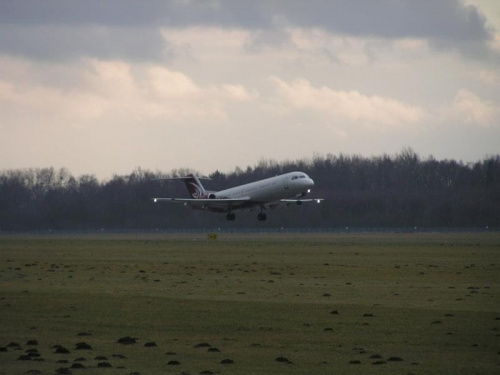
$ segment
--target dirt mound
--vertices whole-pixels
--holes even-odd
[[[387,361],[398,362],[400,362],[404,360],[401,357],[393,356],[389,358],[388,357]]]
[[[117,343],[124,345],[129,345],[136,344],[136,339],[128,336],[127,337],[123,337],[119,339],[118,339]]]
[[[206,342],[201,342],[203,343],[200,343],[194,346],[196,348],[212,347],[211,346],[210,344]]]
[[[285,357],[282,356],[278,357],[274,360],[278,362],[291,364],[292,362],[288,359]]]
[[[67,348],[58,345],[54,353],[57,354],[69,354],[70,352]]]
[[[75,350],[92,350],[92,347],[88,344],[84,342],[80,342],[75,345]]]

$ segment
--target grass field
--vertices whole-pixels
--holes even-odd
[[[500,233],[475,234],[416,234],[220,235],[218,240],[209,242],[204,235],[162,235],[54,237],[2,236],[0,243],[0,374],[397,374],[500,374]],[[125,345],[117,342],[124,337],[135,338],[136,344]],[[56,345],[68,349],[69,353],[57,353]]]

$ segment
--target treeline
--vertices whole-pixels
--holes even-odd
[[[129,175],[115,176],[109,181],[100,181],[93,175],[74,176],[66,169],[55,170],[51,168],[0,171],[0,231],[50,230],[185,229],[189,228],[268,227],[352,228],[359,227],[381,228],[385,227],[466,228],[500,228],[500,155],[495,156],[476,162],[467,164],[453,160],[422,159],[409,148],[394,156],[367,157],[340,155],[318,156],[308,160],[277,162],[264,160],[255,166],[226,173],[216,171],[210,175],[212,181],[203,182],[208,190],[217,190],[291,171],[300,170],[310,175],[316,183],[312,196],[326,198],[322,204],[305,205],[280,208],[268,212],[268,220],[264,223],[256,221],[257,213],[237,212],[237,221],[227,222],[224,215],[214,214],[187,209],[181,205],[153,203],[151,197],[188,197],[183,182],[150,181],[155,178],[183,175],[194,171],[186,170],[174,170],[168,173],[154,172],[138,168]]]

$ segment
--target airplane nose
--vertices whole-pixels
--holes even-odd
[[[310,193],[311,188],[314,186],[314,181],[312,179],[308,178],[304,180],[303,179],[302,186],[303,188],[307,189],[307,193]]]

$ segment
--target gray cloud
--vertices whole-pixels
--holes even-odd
[[[249,28],[270,26],[271,14],[279,3],[269,8],[264,1],[237,1],[175,0],[151,0],[147,2],[132,0],[110,0],[106,1],[92,0],[71,1],[57,0],[7,0],[0,3],[0,23],[31,25],[46,24],[80,25],[139,26],[147,26],[151,27],[166,26],[217,25]]]
[[[83,56],[107,59],[150,60],[161,60],[172,56],[173,51],[169,49],[159,30],[136,27],[126,28],[122,27],[88,26],[38,25],[21,26],[13,25],[0,25],[0,46],[2,51],[7,54],[25,56],[36,59],[56,61],[79,58]]]
[[[37,59],[56,60],[77,58],[83,56],[90,56],[104,58],[121,58],[129,60],[160,60],[173,55],[173,50],[166,43],[161,34],[161,27],[212,26],[247,28],[270,28],[269,14],[261,15],[261,5],[250,2],[220,4],[216,2],[179,0],[165,1],[153,0],[146,3],[134,0],[86,1],[61,1],[57,0],[37,1],[25,0],[13,1],[7,0],[0,3],[0,53],[19,55]]]
[[[456,50],[465,56],[475,58],[500,60],[498,53],[491,50],[488,44],[495,37],[492,29],[488,28],[485,16],[474,6],[465,6],[458,0],[421,1],[407,0],[350,1],[334,0],[318,0],[310,2],[299,0],[273,1],[272,11],[275,17],[283,22],[283,18],[292,25],[303,27],[317,27],[335,33],[361,37],[375,37],[391,39],[400,38],[421,38],[428,39],[432,47],[439,50]]]
[[[391,38],[412,37],[433,38],[462,41],[479,40],[484,40],[491,37],[490,32],[486,29],[484,16],[473,6],[464,7],[460,2],[455,0],[421,1],[404,0],[400,1],[387,0],[371,1],[334,1],[322,0],[314,2],[312,7],[309,3],[298,0],[294,0],[292,5],[286,10],[285,15],[293,23],[303,26],[319,26],[331,31],[362,36],[368,35]]]
[[[153,23],[165,13],[165,8],[160,1],[149,1],[146,7],[142,2],[129,0],[119,1],[114,0],[106,1],[85,0],[81,1],[48,0],[44,1],[32,0],[8,0],[0,2],[0,22],[6,24],[31,25],[80,25],[85,24],[119,26],[135,26]]]
[[[214,26],[242,28],[267,32],[281,28],[285,25],[301,27],[317,27],[331,32],[362,37],[401,38],[424,38],[430,40],[432,46],[438,49],[456,50],[467,56],[483,57],[496,54],[487,46],[494,34],[486,25],[486,19],[475,6],[463,6],[460,0],[423,1],[407,0],[376,0],[372,1],[316,0],[312,1],[294,0],[242,1],[232,0],[173,0],[167,1],[153,0],[146,2],[132,0],[86,1],[36,0],[8,0],[0,2],[0,22],[2,34],[0,38],[0,51],[38,57],[88,55],[134,58],[141,54],[146,58],[158,59],[164,57],[164,44],[159,33],[160,27]]]
[[[153,0],[145,3],[133,0],[86,1],[36,0],[7,0],[0,3],[0,22],[18,24],[58,24],[71,25],[84,24],[118,26],[183,26],[212,24],[248,28],[267,28],[273,24],[273,19],[279,16],[298,26],[321,27],[332,31],[358,35],[372,35],[386,37],[419,37],[442,38],[453,40],[483,40],[492,36],[486,25],[486,19],[475,6],[465,6],[458,0],[419,1],[409,0],[378,0],[370,1],[316,0],[312,1],[292,0],[249,1],[245,0],[216,0],[212,1],[192,0]]]

